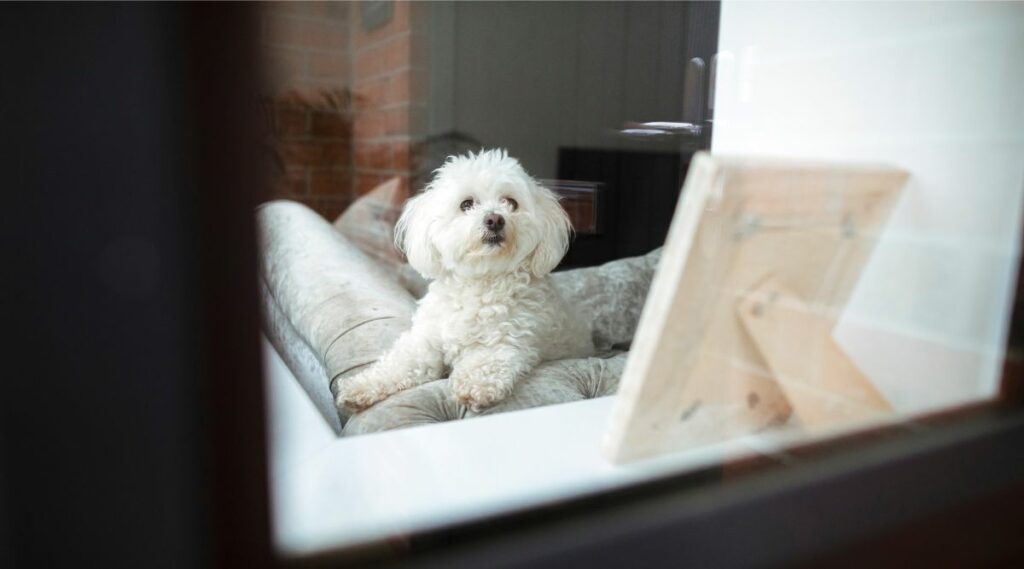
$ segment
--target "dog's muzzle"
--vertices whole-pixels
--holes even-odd
[[[505,220],[500,214],[492,213],[485,216],[483,220],[484,230],[483,242],[492,245],[500,245],[505,239],[504,230]]]

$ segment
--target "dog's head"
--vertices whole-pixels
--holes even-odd
[[[509,157],[504,150],[489,150],[474,154],[450,157],[423,192],[406,203],[395,230],[396,246],[405,253],[413,267],[427,278],[438,278],[448,275],[473,278],[524,271],[538,277],[549,273],[563,257],[568,247],[571,224],[557,197],[530,177],[516,159]]]

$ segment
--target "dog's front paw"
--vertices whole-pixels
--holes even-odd
[[[486,363],[473,367],[457,367],[452,372],[450,378],[450,386],[457,400],[463,405],[477,412],[506,398],[512,391],[514,385],[515,377],[511,371],[499,365],[492,363]]]
[[[340,407],[344,406],[357,411],[365,409],[386,398],[391,394],[379,377],[376,368],[371,368],[361,373],[343,381],[336,396],[336,405]]]

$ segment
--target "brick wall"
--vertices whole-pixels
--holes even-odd
[[[426,4],[393,3],[391,20],[370,32],[363,29],[360,4],[339,2],[274,2],[261,5],[263,52],[270,69],[265,103],[272,134],[271,146],[277,167],[274,183],[275,195],[304,202],[329,219],[334,219],[357,197],[395,175],[407,181],[410,170],[410,148],[425,115],[426,63],[418,54],[425,54]]]
[[[359,17],[353,18],[353,54],[352,83],[355,95],[356,110],[353,128],[354,149],[353,170],[353,186],[357,194],[363,194],[384,181],[397,176],[407,183],[411,167],[410,149],[415,139],[424,132],[423,121],[426,114],[426,29],[428,4],[403,2],[393,4],[393,17],[387,24],[370,31],[364,30]]]
[[[303,201],[329,219],[337,216],[352,200],[351,184],[352,106],[349,87],[351,58],[349,31],[353,6],[347,3],[299,2],[273,2],[262,4],[262,40],[269,80],[265,104],[273,135],[272,143],[277,164],[274,186],[276,196]]]

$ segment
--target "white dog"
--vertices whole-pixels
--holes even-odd
[[[540,361],[591,355],[594,350],[587,325],[563,302],[546,277],[566,253],[571,225],[556,196],[531,178],[516,160],[500,149],[449,158],[423,193],[407,201],[395,230],[396,246],[406,254],[411,265],[426,278],[433,279],[414,316],[411,329],[400,336],[393,348],[367,370],[345,381],[338,394],[338,403],[357,409],[365,408],[399,391],[443,377],[450,371],[450,387],[461,403],[477,411],[509,396],[516,381],[529,374]]]

